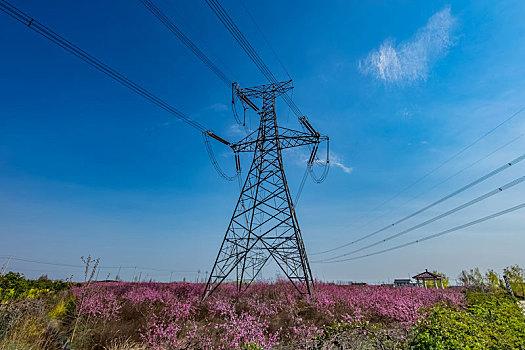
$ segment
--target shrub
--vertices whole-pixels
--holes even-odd
[[[0,275],[0,303],[24,298],[34,299],[43,294],[60,291],[69,288],[69,283],[58,281],[52,281],[48,279],[28,280],[20,273],[9,272],[4,275]]]
[[[491,269],[490,269],[483,275],[478,268],[467,270],[463,270],[458,277],[462,285],[472,291],[493,292],[497,293],[506,292],[507,290],[504,282],[498,273]],[[525,270],[518,265],[515,265],[504,268],[503,274],[508,280],[514,293],[518,297],[525,298]]]
[[[525,317],[514,299],[503,295],[473,292],[466,295],[468,308],[464,309],[442,305],[435,306],[427,310],[427,316],[418,322],[414,328],[414,338],[411,343],[412,348],[418,349],[525,349]]]

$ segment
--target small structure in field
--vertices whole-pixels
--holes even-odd
[[[417,281],[417,285],[420,286],[420,282],[422,282],[423,286],[427,289],[427,285],[426,281],[434,281],[434,285],[437,289],[438,285],[437,281],[441,282],[440,283],[440,286],[443,290],[443,277],[436,274],[429,272],[428,269],[424,270],[426,271],[411,277]]]
[[[394,279],[394,287],[410,287],[417,286],[417,284],[412,282],[411,279]]]

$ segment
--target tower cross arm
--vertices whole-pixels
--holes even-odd
[[[205,133],[205,134],[224,144],[228,146],[232,147],[232,144],[221,137],[217,135],[212,131],[211,130],[207,130],[203,132]]]
[[[320,142],[328,140],[328,137],[321,135],[316,132],[315,133],[299,131],[282,127],[278,127],[279,132],[277,136],[273,136],[265,139],[267,142],[278,141],[281,149],[284,149],[320,143]],[[236,152],[254,152],[257,144],[259,140],[257,139],[258,135],[257,130],[256,130],[241,140],[231,145],[232,149]]]

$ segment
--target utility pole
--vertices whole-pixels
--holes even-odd
[[[291,89],[290,81],[242,89],[237,84],[233,84],[234,92],[242,102],[258,112],[260,119],[259,128],[237,143],[228,145],[235,151],[237,164],[239,152],[254,152],[253,160],[225,236],[203,294],[203,299],[212,294],[221,283],[235,270],[237,287],[239,292],[248,287],[254,280],[269,259],[273,259],[301,295],[310,294],[313,286],[313,279],[297,218],[285,175],[281,153],[282,149],[308,145],[313,145],[313,150],[309,162],[309,167],[314,162],[318,144],[328,138],[317,133],[304,117],[301,121],[306,131],[302,132],[278,126],[275,105],[276,97]],[[251,99],[262,100],[262,108],[257,106]]]

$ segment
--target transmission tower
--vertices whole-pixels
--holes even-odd
[[[205,298],[214,292],[221,283],[235,270],[235,280],[239,292],[245,290],[254,280],[269,259],[273,259],[300,294],[310,294],[313,284],[313,279],[294,207],[284,171],[281,150],[288,148],[309,145],[313,145],[308,167],[314,163],[319,142],[329,139],[316,132],[306,118],[300,119],[305,131],[298,131],[278,126],[275,105],[276,98],[292,88],[291,81],[280,82],[249,88],[241,89],[237,84],[233,84],[234,95],[238,97],[245,108],[250,107],[258,112],[260,119],[259,128],[235,144],[230,144],[219,138],[210,131],[209,135],[230,146],[236,155],[237,169],[240,173],[239,152],[254,152],[253,160],[242,189],[223,241],[208,280],[203,296]],[[252,100],[262,100],[262,108],[258,107]]]

